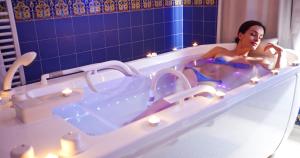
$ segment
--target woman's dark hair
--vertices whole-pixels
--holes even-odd
[[[257,25],[257,26],[261,26],[263,29],[265,33],[266,31],[265,27],[261,22],[252,20],[251,21],[247,21],[245,22],[239,27],[238,34],[240,33],[244,33],[243,34],[251,27]],[[239,37],[236,37],[235,40],[236,43],[240,42],[239,41]]]

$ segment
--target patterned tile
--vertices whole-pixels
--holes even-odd
[[[181,5],[188,6],[217,6],[217,0],[13,0],[12,5],[13,3],[14,12],[16,20],[44,19],[53,18],[69,17],[76,16],[80,16],[94,14],[98,14],[119,12],[123,12],[140,10],[147,9],[166,7],[181,6]]]

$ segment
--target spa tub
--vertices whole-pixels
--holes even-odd
[[[18,107],[27,107],[29,114],[33,106],[36,116],[26,115],[25,120],[20,121],[20,111],[11,108],[1,109],[0,114],[0,157],[9,158],[12,151],[18,146],[25,144],[31,146],[36,157],[43,158],[50,154],[65,156],[67,151],[61,147],[61,140],[72,131],[81,137],[75,141],[77,146],[69,157],[79,158],[108,157],[141,157],[150,158],[157,157],[172,158],[176,157],[201,158],[215,158],[226,157],[235,158],[246,157],[265,158],[272,155],[289,134],[294,124],[300,104],[299,91],[299,74],[300,70],[299,66],[291,66],[293,61],[299,60],[292,50],[286,50],[288,55],[287,66],[281,69],[278,75],[269,74],[262,76],[257,84],[248,82],[226,92],[225,97],[217,97],[197,96],[176,102],[176,104],[155,114],[161,121],[156,124],[149,124],[149,116],[128,124],[137,114],[147,109],[149,95],[150,79],[160,70],[167,68],[179,69],[181,64],[200,56],[217,45],[201,45],[196,47],[188,48],[173,52],[166,53],[152,58],[145,58],[126,63],[139,71],[143,77],[123,77],[124,75],[115,71],[108,71],[97,73],[88,78],[98,90],[103,87],[104,91],[93,92],[87,83],[84,72],[48,80],[42,84],[36,83],[13,89],[13,104]],[[176,88],[177,84],[173,77],[165,77],[158,86],[169,85],[161,97],[170,96],[177,98],[187,98],[189,90]],[[67,87],[73,89],[73,93],[68,96],[61,95],[61,91]],[[230,49],[234,47],[234,44],[217,44]],[[112,102],[116,105],[108,105]],[[52,113],[43,114],[49,111]]]

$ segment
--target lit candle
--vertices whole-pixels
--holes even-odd
[[[157,53],[156,52],[152,52],[152,57],[158,56],[157,55]]]
[[[35,158],[35,156],[33,147],[25,144],[21,144],[23,145],[20,145],[12,149],[10,154],[10,158]]]
[[[65,88],[62,92],[63,96],[67,97],[68,96],[72,94],[72,89],[68,88]]]
[[[254,77],[252,78],[251,79],[251,83],[256,84],[259,82],[259,78],[258,77]]]
[[[145,56],[148,58],[154,57],[158,55],[157,54],[156,52],[150,52]]]
[[[215,95],[220,98],[223,98],[225,96],[225,92],[219,90],[217,91],[216,91]]]
[[[60,141],[61,145],[61,155],[67,157],[73,156],[74,155],[82,151],[82,145],[80,137],[81,136],[77,133],[70,132],[62,137]]]
[[[158,116],[154,115],[153,115],[149,117],[148,120],[149,125],[153,126],[157,126],[160,122],[160,118]]]
[[[51,153],[48,153],[45,158],[59,158],[59,156],[55,154]]]
[[[152,57],[152,53],[151,52],[146,55],[147,58],[151,58]]]
[[[198,46],[198,43],[196,42],[195,41],[192,45],[193,47]]]
[[[275,69],[271,70],[271,71],[273,75],[278,75],[279,74],[279,70]]]
[[[175,47],[171,50],[176,51],[178,49]]]

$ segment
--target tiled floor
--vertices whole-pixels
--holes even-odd
[[[283,143],[278,150],[275,155],[274,158],[300,158],[300,126],[295,126],[295,127],[288,139],[284,142]]]

